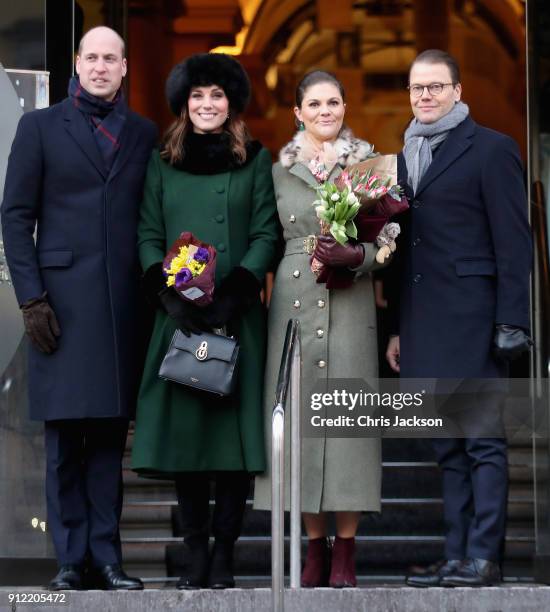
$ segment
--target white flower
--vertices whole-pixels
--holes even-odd
[[[331,197],[331,200],[335,202],[339,200],[340,199],[340,195],[337,193],[333,193]]]
[[[358,199],[354,193],[350,193],[347,197],[347,200],[348,204],[352,205],[358,202]]]
[[[317,215],[318,216],[323,213],[326,212],[326,208],[323,206],[318,206],[314,208],[316,209],[315,210]]]

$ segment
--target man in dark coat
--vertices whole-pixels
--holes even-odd
[[[455,60],[443,51],[429,50],[416,57],[408,76],[411,106],[415,117],[405,133],[405,147],[399,159],[400,178],[406,185],[410,202],[398,251],[398,293],[389,304],[399,311],[386,354],[391,367],[404,378],[420,378],[459,379],[475,380],[504,378],[508,375],[508,361],[529,348],[529,283],[532,249],[521,160],[515,142],[505,135],[480,126],[471,119],[467,105],[462,103],[459,70]],[[507,497],[507,454],[501,419],[501,394],[484,394],[484,402],[465,403],[460,416],[464,437],[433,439],[433,445],[443,476],[444,515],[447,531],[444,562],[432,566],[420,575],[408,576],[410,586],[469,586],[496,584],[500,579],[499,565],[505,532]]]
[[[133,413],[138,382],[137,333],[138,272],[136,229],[146,167],[156,139],[156,126],[127,109],[120,84],[127,69],[122,38],[110,28],[100,27],[89,31],[82,39],[76,62],[78,76],[71,79],[68,98],[52,107],[25,114],[20,121],[9,158],[2,211],[2,228],[6,256],[29,339],[29,394],[31,419],[44,420],[47,462],[46,485],[48,521],[60,570],[49,586],[53,590],[82,588],[84,568],[88,564],[102,587],[108,589],[143,589],[142,581],[126,576],[122,570],[119,525],[122,500],[121,465],[129,421]]]

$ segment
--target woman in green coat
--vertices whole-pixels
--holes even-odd
[[[158,305],[138,400],[132,467],[142,475],[174,479],[189,557],[188,570],[181,578],[177,588],[221,588],[234,586],[232,571],[233,545],[240,532],[251,473],[264,472],[265,462],[262,410],[262,390],[266,335],[264,310],[260,300],[261,285],[275,255],[278,232],[269,152],[256,141],[251,141],[240,116],[248,101],[250,89],[248,77],[237,60],[222,54],[197,54],[173,68],[167,82],[167,98],[177,119],[167,132],[160,152],[153,153],[148,169],[138,231],[138,242],[146,292]],[[224,326],[240,340],[240,358],[237,391],[230,397],[224,399],[158,378],[159,368],[176,328],[187,334]],[[213,303],[203,309],[179,297],[172,287],[167,288],[161,261],[182,231],[191,231],[198,239],[214,246],[217,252],[216,285]],[[212,528],[216,544],[208,557],[210,480],[215,479],[216,489]]]
[[[348,243],[343,248],[330,236],[318,236],[320,229],[313,204],[319,182],[325,179],[334,181],[346,167],[374,156],[372,145],[355,137],[343,124],[345,107],[343,86],[334,76],[323,71],[314,71],[303,78],[297,89],[295,111],[301,129],[282,150],[273,171],[279,218],[284,230],[285,254],[277,270],[269,312],[268,349],[265,382],[266,395],[265,412],[266,423],[271,423],[273,397],[283,345],[286,322],[293,317],[300,321],[302,349],[302,410],[309,406],[312,392],[324,388],[329,380],[352,378],[374,379],[378,374],[376,314],[371,272],[380,266],[375,259],[377,248],[373,243]],[[326,436],[302,439],[302,511],[309,542],[302,578],[303,587],[336,586],[355,586],[354,539],[361,511],[380,511],[381,485],[381,457],[379,440],[374,438],[337,438]],[[311,254],[325,265],[356,271],[352,287],[328,289],[318,282],[310,268]],[[254,507],[268,510],[271,506],[271,486],[270,473],[256,478]],[[331,554],[328,539],[327,512],[335,512],[336,536]],[[311,235],[318,235],[316,251],[306,250]],[[290,465],[287,445],[285,465]],[[265,430],[268,443],[271,431]]]

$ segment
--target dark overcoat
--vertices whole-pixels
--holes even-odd
[[[507,135],[479,126],[469,117],[452,131],[436,153],[432,163],[411,198],[411,206],[402,222],[404,231],[400,238],[398,251],[400,315],[397,332],[400,336],[400,370],[403,378],[491,378],[507,375],[505,363],[494,358],[492,347],[495,324],[506,324],[529,329],[529,279],[532,257],[532,249],[522,165],[517,145]],[[399,156],[399,178],[406,182],[407,175],[404,158]]]
[[[240,344],[237,390],[228,398],[218,399],[211,394],[196,392],[188,387],[160,379],[157,374],[177,325],[161,308],[157,309],[154,327],[148,350],[138,401],[131,468],[145,475],[166,477],[179,472],[237,470],[260,472],[265,469],[262,402],[266,339],[266,325],[264,308],[258,299],[245,314],[231,322]],[[199,239],[216,247],[216,281],[217,285],[236,266],[246,267],[261,283],[273,263],[278,237],[278,228],[271,170],[271,155],[264,147],[254,156],[248,156],[246,164],[238,168],[209,174],[198,174],[177,168],[162,159],[157,151],[153,152],[147,175],[138,234],[140,258],[144,270],[163,260],[169,248],[183,231],[190,231]],[[192,153],[205,159],[197,160],[208,166],[205,150],[199,148]]]
[[[146,168],[157,134],[153,123],[129,111],[121,137],[121,145],[110,173],[106,168],[90,127],[83,114],[68,99],[49,108],[31,112],[21,118],[10,154],[2,210],[2,225],[5,250],[17,299],[21,304],[46,292],[62,329],[57,351],[50,356],[30,347],[29,380],[31,418],[42,420],[106,417],[129,417],[133,414],[138,375],[137,318],[139,268],[136,244],[138,214]],[[33,237],[36,222],[37,226],[36,245]]]

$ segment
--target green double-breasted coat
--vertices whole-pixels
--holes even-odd
[[[183,471],[245,470],[258,473],[265,469],[262,403],[266,334],[264,309],[259,301],[236,324],[241,348],[237,392],[231,397],[222,400],[158,378],[158,371],[176,327],[162,310],[157,311],[138,400],[132,460],[132,468],[142,474],[165,476]],[[262,282],[274,256],[277,240],[277,221],[269,152],[262,148],[255,157],[238,169],[212,175],[194,174],[175,168],[160,158],[159,152],[154,152],[148,168],[138,234],[140,260],[144,270],[163,259],[168,249],[183,231],[190,231],[199,239],[217,247],[216,283],[237,266],[245,267]]]

